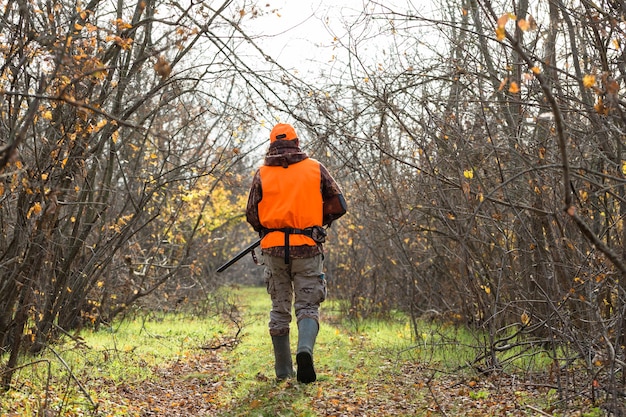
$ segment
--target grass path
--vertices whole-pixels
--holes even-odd
[[[224,390],[219,416],[459,416],[529,416],[542,415],[538,408],[526,403],[542,393],[513,378],[481,379],[473,376],[443,375],[413,357],[420,354],[411,338],[410,328],[405,320],[360,323],[358,332],[354,326],[341,325],[333,314],[331,303],[324,304],[322,311],[322,322],[315,350],[315,357],[318,382],[306,385],[291,380],[277,384],[273,377],[273,353],[267,329],[269,298],[262,288],[245,288],[238,293],[239,301],[243,307],[245,330],[240,344],[233,350],[222,355],[230,363],[229,379]],[[297,333],[294,322],[292,326],[292,351],[295,351]]]
[[[244,309],[245,332],[239,347],[224,355],[231,364],[232,382],[231,395],[220,415],[229,416],[254,416],[385,415],[421,415],[424,403],[415,390],[419,384],[406,369],[400,374],[399,364],[393,358],[391,346],[407,345],[410,339],[410,329],[403,323],[387,323],[376,330],[375,339],[328,323],[335,321],[327,307],[323,309],[321,326],[314,354],[318,379],[316,383],[307,385],[297,383],[294,379],[281,383],[274,382],[272,343],[267,329],[269,297],[262,289],[244,289],[238,295]],[[296,351],[297,333],[295,321],[292,325],[292,352]]]
[[[550,402],[548,388],[510,376],[482,377],[471,374],[446,374],[441,364],[443,358],[460,355],[462,350],[453,345],[418,346],[412,341],[408,324],[402,319],[379,322],[341,323],[333,312],[333,303],[323,305],[321,327],[314,352],[318,381],[307,386],[292,379],[278,384],[274,379],[272,346],[267,327],[270,299],[263,288],[241,288],[235,292],[236,299],[226,317],[198,317],[167,315],[139,316],[107,331],[86,332],[78,339],[55,348],[67,367],[61,367],[55,358],[22,368],[16,379],[16,388],[0,395],[0,415],[9,417],[26,416],[92,416],[96,417],[147,416],[189,417],[220,416],[284,417],[335,416],[595,416],[592,412],[560,413]],[[225,324],[228,317],[239,323],[241,329],[234,344],[237,327]],[[294,322],[292,326],[292,348],[295,352],[297,333]],[[50,382],[50,364],[55,365]],[[591,409],[582,402],[580,410]],[[49,381],[42,386],[36,381]]]
[[[408,321],[401,316],[397,320],[360,322],[358,326],[340,322],[333,312],[333,303],[325,303],[322,308],[322,321],[315,349],[315,357],[318,382],[306,385],[292,380],[277,384],[273,378],[273,353],[267,329],[269,298],[263,289],[247,288],[238,293],[244,312],[246,331],[239,346],[225,355],[230,364],[230,384],[218,415],[223,416],[491,416],[587,416],[601,415],[591,411],[582,400],[580,409],[574,412],[560,412],[550,400],[548,385],[535,381],[525,381],[514,376],[503,375],[484,377],[473,374],[447,374],[439,363],[452,357],[458,362],[463,351],[453,344],[427,345],[419,346],[412,339]],[[292,351],[296,347],[297,331],[294,323],[292,329]]]

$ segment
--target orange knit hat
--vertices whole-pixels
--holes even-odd
[[[293,140],[298,138],[294,129],[290,124],[276,124],[270,134],[270,142],[274,142],[276,140]]]

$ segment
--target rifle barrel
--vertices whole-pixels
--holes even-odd
[[[217,271],[219,273],[223,272],[225,270],[236,262],[248,253],[250,252],[258,246],[260,245],[261,239],[258,239],[250,245],[240,252],[234,257],[230,260],[218,268]]]

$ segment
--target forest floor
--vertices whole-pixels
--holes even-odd
[[[322,374],[317,382],[305,386],[292,380],[276,384],[269,375],[259,373],[255,378],[254,388],[241,398],[232,398],[231,386],[226,381],[233,378],[229,373],[229,365],[217,355],[202,354],[155,370],[159,377],[156,381],[130,385],[126,384],[110,388],[109,393],[120,402],[128,404],[128,415],[151,416],[373,416],[601,416],[598,409],[587,407],[574,411],[564,411],[546,403],[549,389],[508,376],[468,379],[451,376],[431,378],[433,371],[405,364],[384,377],[377,375],[382,370],[371,370],[373,377],[366,381],[361,377],[355,380],[351,374]],[[215,381],[215,375],[223,375],[223,380]],[[366,368],[360,372],[371,372]]]
[[[23,407],[7,405],[6,401],[26,401],[34,395],[25,395],[26,387],[5,394],[0,414],[12,417],[27,415],[56,416],[173,416],[186,417],[217,416],[549,416],[602,416],[601,408],[582,397],[570,399],[567,403],[559,401],[555,382],[548,373],[522,377],[509,373],[482,375],[469,368],[446,372],[445,358],[458,359],[463,352],[453,346],[427,349],[427,344],[416,346],[407,323],[397,320],[358,323],[346,326],[333,318],[332,312],[326,311],[316,347],[315,357],[318,380],[311,384],[300,384],[295,379],[279,382],[274,380],[271,341],[266,329],[268,304],[267,295],[259,288],[240,289],[238,297],[243,300],[243,307],[228,315],[236,326],[216,330],[203,322],[200,326],[205,330],[198,330],[187,319],[179,329],[173,323],[163,323],[143,321],[132,333],[141,339],[125,339],[121,326],[117,331],[113,345],[105,345],[103,341],[85,336],[82,355],[87,361],[74,367],[72,379],[67,385],[81,385],[73,394],[62,393],[62,379],[46,388],[45,408],[39,395],[39,410],[25,415]],[[149,346],[156,341],[174,356],[166,357]],[[103,359],[107,363],[94,366],[95,362]]]

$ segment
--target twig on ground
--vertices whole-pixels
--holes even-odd
[[[523,406],[533,411],[538,413],[543,416],[552,417],[554,417],[550,414],[546,413],[543,411],[537,408],[530,405],[525,404]]]
[[[438,409],[441,413],[443,416],[447,417],[447,414],[438,400],[432,388],[431,383],[434,378],[436,374],[436,372],[435,372],[426,380],[426,385]]]
[[[50,351],[54,354],[61,363],[67,370],[70,376],[75,382],[85,397],[87,398],[93,409],[97,409],[98,405],[93,400],[90,395],[75,375],[69,366],[61,356],[53,349],[49,346],[47,346]]]

